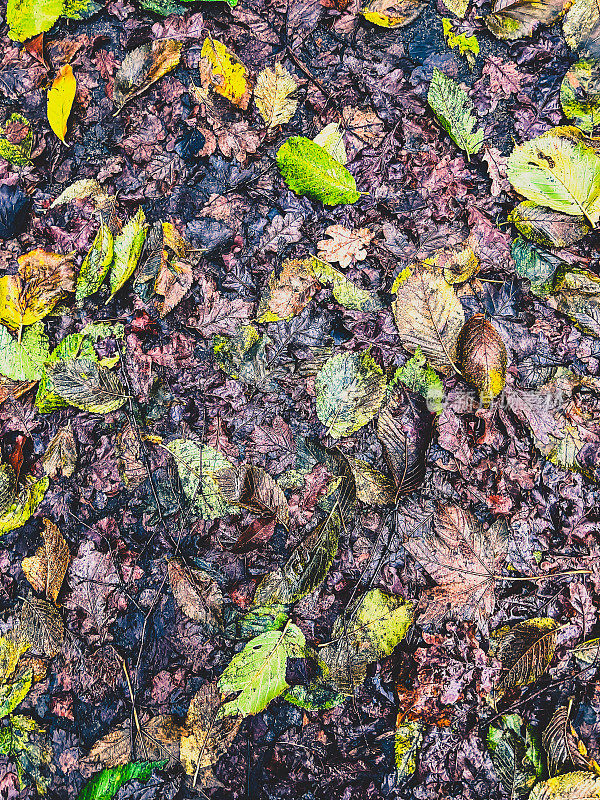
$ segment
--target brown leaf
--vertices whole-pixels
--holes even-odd
[[[550,775],[555,775],[566,766],[570,765],[577,769],[589,770],[591,763],[584,745],[577,735],[569,719],[572,702],[572,697],[566,705],[562,705],[557,708],[542,735],[542,743],[548,755],[548,765]]]
[[[27,284],[35,283],[39,287],[46,287],[43,291],[70,292],[75,291],[74,254],[61,255],[43,250],[39,248],[22,255],[18,259],[19,273],[23,281]]]
[[[253,465],[246,464],[239,467],[226,470],[216,476],[220,491],[228,503],[239,505],[261,516],[272,517],[278,522],[288,528],[290,521],[289,510],[286,497],[281,488],[269,474],[261,468]]]
[[[458,337],[457,354],[459,363],[463,376],[479,390],[482,404],[486,407],[490,405],[491,400],[499,394],[505,386],[506,378],[507,354],[504,342],[493,326],[485,318],[483,314],[474,314],[464,325]]]
[[[302,311],[321,287],[314,275],[312,264],[313,258],[305,259],[289,259],[284,262],[279,276],[274,272],[270,275],[267,291],[262,295],[257,314],[257,321],[261,323],[291,319]]]
[[[325,231],[325,235],[331,238],[318,241],[318,257],[330,263],[338,262],[342,268],[348,267],[354,260],[363,261],[367,254],[367,248],[373,237],[371,231],[365,228],[351,230],[339,225],[330,225]]]
[[[184,732],[184,727],[171,715],[161,714],[141,722],[141,730],[138,734],[135,741],[135,755],[137,760],[154,761],[166,758],[173,761],[178,761],[180,754],[180,739]]]
[[[175,259],[171,261],[163,259],[154,286],[156,293],[163,296],[164,300],[159,305],[159,311],[161,319],[167,315],[185,296],[191,288],[193,280],[192,265],[187,261]]]
[[[0,405],[5,402],[8,398],[17,399],[32,389],[38,382],[14,381],[4,376],[0,376]]]
[[[494,609],[496,575],[506,555],[507,543],[504,523],[495,524],[484,532],[472,514],[457,507],[448,506],[444,508],[435,522],[435,534],[419,538],[410,538],[404,544],[405,548],[439,585],[423,593],[421,603],[426,609],[419,619],[419,624],[438,623],[446,617],[473,620],[483,625]]]
[[[66,425],[60,428],[50,442],[42,459],[42,466],[45,474],[54,480],[60,475],[68,478],[74,474],[77,460],[77,448],[71,421],[68,421]]]
[[[115,77],[113,96],[115,103],[121,108],[132,98],[141,94],[145,91],[157,80],[176,67],[179,63],[183,43],[173,39],[162,39],[141,46],[126,55]]]
[[[212,629],[220,628],[222,624],[223,595],[220,588],[214,579],[205,571],[187,566],[182,559],[174,558],[168,562],[168,573],[171,586],[176,603],[189,618]]]
[[[26,577],[35,590],[39,592],[44,592],[47,598],[52,600],[56,603],[70,560],[70,555],[68,546],[57,526],[45,518],[42,536],[44,543],[38,550],[35,556],[22,559],[22,568]]]
[[[549,618],[534,618],[516,624],[502,636],[496,651],[497,658],[502,662],[503,674],[498,687],[500,691],[529,684],[535,681],[548,668],[556,647],[559,625],[553,620]]]
[[[484,16],[484,22],[491,32],[500,39],[513,40],[530,36],[539,25],[551,25],[562,17],[572,4],[573,0],[510,0],[497,0],[492,5],[491,13]]]
[[[51,604],[33,597],[29,597],[23,601],[20,620],[20,634],[22,638],[30,643],[34,650],[51,658],[55,656],[61,649],[64,641],[64,626],[59,611]]]
[[[129,423],[118,433],[116,444],[116,451],[118,455],[119,472],[126,486],[133,490],[139,487],[147,478],[147,471],[141,457],[141,445],[137,434],[133,426]]]

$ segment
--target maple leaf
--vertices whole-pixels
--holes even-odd
[[[324,239],[318,242],[318,256],[329,263],[338,262],[342,268],[348,267],[354,259],[361,261],[365,258],[367,253],[366,248],[371,242],[373,235],[368,229],[362,228],[352,231],[340,225],[331,225],[326,229],[325,234],[330,239]]]
[[[498,571],[507,552],[507,544],[504,522],[497,523],[484,531],[472,514],[457,507],[445,507],[435,523],[435,533],[422,538],[412,538],[404,543],[405,549],[415,558],[438,585],[424,592],[420,603],[425,609],[419,620],[419,624],[438,623],[446,617],[474,620],[482,626],[494,610],[495,600],[494,588]]]

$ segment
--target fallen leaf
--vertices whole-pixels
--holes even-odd
[[[70,555],[68,546],[58,527],[48,520],[44,519],[44,529],[42,533],[44,544],[37,550],[36,555],[22,560],[22,569],[27,579],[36,591],[45,593],[47,599],[51,600],[57,605],[57,600],[70,560]]]
[[[292,75],[277,60],[274,71],[267,67],[260,72],[257,78],[254,93],[254,101],[268,129],[274,128],[288,123],[294,115],[298,105],[298,101],[294,95],[298,88],[297,84]]]
[[[289,529],[290,521],[289,510],[286,497],[282,490],[272,477],[263,468],[247,464],[225,470],[215,475],[222,495],[229,504],[238,505],[252,512],[261,516],[273,517],[277,522]]]
[[[497,646],[495,656],[501,661],[503,672],[498,687],[500,691],[527,685],[533,682],[545,672],[549,665],[556,648],[559,625],[555,620],[548,618],[535,618],[515,624],[510,630],[503,634]]]
[[[483,144],[484,133],[480,127],[476,129],[477,119],[474,113],[474,104],[459,84],[435,67],[433,75],[428,91],[427,100],[441,125],[457,145],[466,152],[468,158],[479,151]]]
[[[205,571],[187,566],[181,558],[171,558],[168,563],[168,572],[170,585],[176,602],[187,617],[206,626],[211,631],[222,628],[223,594],[215,580]]]
[[[54,480],[60,475],[67,478],[72,476],[75,470],[77,459],[77,447],[71,421],[68,421],[63,427],[59,428],[57,432],[51,440],[42,459],[42,464],[44,473]]]
[[[126,55],[115,77],[113,93],[113,98],[119,110],[131,99],[138,96],[147,90],[151,85],[173,69],[179,64],[183,43],[174,39],[161,39],[141,46]]]
[[[354,178],[343,165],[330,156],[325,149],[305,137],[297,136],[288,139],[277,151],[277,164],[286,184],[299,195],[305,195],[331,206],[354,203],[360,198],[360,194],[356,189],[356,183]]]
[[[61,649],[63,645],[65,632],[60,612],[51,604],[43,600],[30,597],[23,600],[20,619],[20,634],[26,641],[30,643],[34,650],[50,658],[54,657]]]
[[[330,239],[323,239],[317,243],[319,250],[318,257],[330,263],[338,262],[341,268],[347,268],[354,260],[363,261],[367,254],[367,248],[374,236],[367,228],[362,228],[352,231],[340,225],[331,225],[325,230],[325,234]]]
[[[269,278],[267,290],[262,296],[257,313],[257,322],[262,323],[290,319],[301,312],[319,290],[320,286],[314,274],[313,264],[314,258],[290,259],[283,262],[279,276],[274,271]]]
[[[457,356],[461,371],[464,377],[478,389],[483,406],[488,407],[492,400],[501,392],[505,385],[506,379],[507,354],[505,345],[503,340],[491,323],[481,314],[474,314],[464,325],[459,335],[457,345]]]
[[[570,7],[572,0],[496,0],[492,4],[491,13],[484,16],[484,21],[489,30],[498,38],[508,40],[513,40],[531,36],[539,25],[551,25],[560,19]]]
[[[47,117],[51,128],[58,138],[64,143],[67,131],[67,124],[75,96],[77,85],[71,65],[67,64],[61,67],[48,93]]]
[[[200,66],[202,87],[206,90],[209,88],[224,97],[243,110],[248,108],[252,89],[247,69],[242,63],[224,44],[208,36],[204,41],[201,52],[201,62]]]
[[[397,28],[406,26],[418,18],[426,6],[426,3],[421,0],[370,0],[361,13],[367,21],[384,28]]]

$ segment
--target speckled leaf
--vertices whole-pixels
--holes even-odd
[[[435,67],[433,75],[428,91],[427,102],[434,112],[440,124],[458,146],[466,152],[467,158],[480,150],[483,144],[483,130],[477,127],[474,104],[459,84]]]
[[[6,20],[9,26],[9,37],[15,41],[22,42],[50,29],[61,15],[63,7],[63,0],[8,0],[6,15]]]
[[[216,519],[234,511],[221,495],[215,475],[225,470],[231,469],[233,465],[218,451],[207,445],[201,447],[191,440],[176,439],[165,445],[174,457],[185,496],[193,512],[200,515],[204,519]]]
[[[356,189],[356,183],[354,178],[343,165],[330,156],[325,149],[305,137],[297,136],[288,139],[277,151],[277,164],[288,187],[301,196],[305,195],[330,206],[342,204],[354,203],[360,198],[360,194]]]
[[[600,124],[600,65],[597,61],[589,59],[583,59],[572,65],[565,75],[561,84],[560,97],[564,115],[571,120],[583,131],[592,133],[595,127]]]
[[[110,287],[111,293],[109,300],[115,295],[133,273],[137,265],[145,239],[147,227],[144,213],[141,207],[134,217],[127,222],[122,231],[114,240],[114,259],[110,274]]]
[[[25,524],[35,511],[42,501],[49,487],[49,481],[48,477],[44,477],[37,480],[24,486],[16,497],[14,501],[4,513],[0,517],[0,535],[19,528]]]
[[[38,322],[24,329],[20,342],[4,326],[0,326],[0,373],[13,380],[20,381],[38,381],[42,375],[43,366],[49,354],[49,343],[44,331],[44,326],[42,322]]]

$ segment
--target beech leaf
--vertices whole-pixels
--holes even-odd
[[[481,314],[474,314],[465,324],[460,332],[457,344],[457,356],[463,376],[478,389],[482,403],[486,408],[494,398],[501,392],[505,385],[506,379],[507,354],[505,345],[503,340],[489,321]]]

